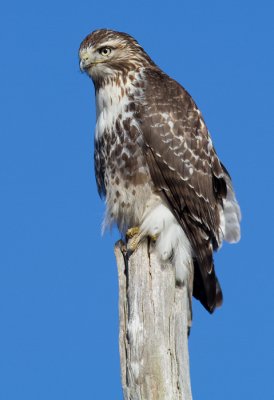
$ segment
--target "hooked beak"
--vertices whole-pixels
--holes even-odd
[[[79,56],[80,60],[80,68],[81,72],[83,72],[88,69],[88,68],[92,66],[93,62],[92,64],[92,61],[95,61],[91,59],[93,58],[89,52],[85,49],[81,51],[80,52]]]
[[[93,63],[91,63],[88,59],[84,60],[86,59],[81,59],[80,62],[80,68],[81,72],[83,72],[87,69],[93,65]]]
[[[80,64],[80,68],[81,72],[83,72],[90,68],[91,67],[96,65],[100,63],[102,63],[105,61],[95,61],[91,62],[88,58],[86,59],[81,59]]]

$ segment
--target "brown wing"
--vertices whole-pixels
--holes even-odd
[[[153,182],[167,203],[191,242],[196,258],[198,268],[195,268],[194,296],[198,298],[211,313],[222,299],[221,290],[215,275],[212,254],[220,242],[219,231],[220,222],[219,209],[226,194],[226,184],[224,178],[224,172],[214,149],[206,127],[201,115],[190,95],[176,82],[158,70],[152,69],[147,72],[147,86],[145,92],[145,107],[140,118],[144,141],[145,151]]]

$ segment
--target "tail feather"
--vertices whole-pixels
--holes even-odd
[[[194,259],[194,274],[193,295],[196,299],[200,301],[205,308],[209,313],[213,313],[216,308],[221,306],[223,301],[223,297],[221,288],[217,277],[215,273],[214,265],[212,265],[211,273],[208,273],[204,267],[200,265],[197,259]]]
[[[237,243],[240,239],[240,229],[241,213],[239,205],[236,198],[231,179],[229,174],[223,164],[222,167],[225,173],[225,179],[227,190],[226,196],[223,200],[223,214],[221,218],[221,230],[224,238],[227,242],[232,243]]]

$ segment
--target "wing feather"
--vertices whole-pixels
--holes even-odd
[[[199,286],[204,286],[204,293],[199,298],[209,311],[213,311],[217,302],[221,300],[220,288],[214,270],[212,250],[217,248],[221,241],[220,234],[220,217],[219,212],[223,199],[226,195],[226,183],[224,177],[224,171],[217,156],[201,114],[191,97],[179,84],[160,71],[154,69],[147,72],[147,86],[145,92],[145,107],[140,118],[140,122],[144,140],[144,148],[152,179],[156,188],[161,194],[187,235],[192,245],[199,267]],[[200,292],[195,289],[194,295]]]

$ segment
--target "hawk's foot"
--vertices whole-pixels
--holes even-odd
[[[140,228],[138,227],[133,227],[129,229],[128,229],[126,233],[127,243],[127,249],[132,253],[136,250],[141,240],[140,233]]]
[[[154,242],[156,242],[157,239],[159,235],[149,235],[148,237]]]
[[[134,235],[129,241],[127,244],[127,249],[132,253],[136,250],[139,245],[141,241],[141,237],[138,235]]]
[[[129,229],[128,229],[126,233],[126,237],[129,239],[134,237],[135,236],[139,234],[140,230],[140,228],[138,227],[133,227]]]
[[[133,227],[129,229],[128,229],[126,233],[126,237],[128,242],[127,244],[127,248],[130,252],[134,252],[136,250],[140,243],[144,238],[141,234],[140,236],[140,228],[138,227]],[[156,235],[148,235],[147,237],[151,239],[155,243],[159,235],[155,234]]]

